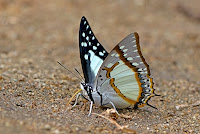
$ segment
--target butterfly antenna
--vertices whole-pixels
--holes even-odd
[[[68,69],[63,65],[59,62],[57,60],[58,65],[59,64],[65,69],[76,77],[82,82],[83,82],[83,80],[71,71]]]
[[[156,96],[160,96],[162,95],[154,94]]]
[[[84,79],[80,73],[76,68],[74,68],[75,70],[79,75],[82,79],[83,81]]]

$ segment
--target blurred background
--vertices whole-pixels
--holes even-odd
[[[0,0],[0,79],[1,85],[0,89],[2,93],[4,92],[4,100],[1,100],[0,111],[10,111],[4,109],[3,106],[8,107],[3,102],[14,104],[18,101],[24,105],[29,104],[34,106],[36,101],[37,106],[45,100],[39,102],[37,98],[37,93],[31,100],[23,101],[25,86],[28,85],[28,89],[32,89],[29,83],[45,83],[45,81],[53,81],[54,84],[46,83],[46,85],[40,84],[38,88],[39,90],[42,86],[49,87],[48,93],[53,88],[47,84],[55,86],[53,91],[61,87],[62,91],[57,94],[63,95],[62,98],[72,96],[67,92],[75,92],[74,89],[79,87],[79,81],[57,64],[56,61],[60,61],[71,70],[76,67],[81,73],[81,66],[79,56],[79,50],[78,46],[79,42],[78,37],[80,20],[82,16],[86,17],[94,33],[99,41],[109,53],[113,47],[129,34],[135,32],[139,33],[142,52],[147,62],[150,66],[153,79],[154,77],[156,90],[163,95],[168,95],[182,92],[181,94],[172,99],[167,98],[162,100],[168,100],[169,108],[163,107],[163,112],[167,109],[172,109],[177,105],[181,103],[191,103],[195,102],[199,95],[200,75],[200,64],[199,60],[200,56],[200,0],[171,0],[167,1],[155,0],[115,0],[100,1],[80,0],[73,1],[65,0],[30,0]],[[2,117],[6,117],[4,121],[15,118],[16,114],[6,113]],[[58,82],[61,80],[68,80],[63,85]],[[152,102],[155,104],[166,105],[160,102]],[[188,93],[195,93],[188,98]],[[173,132],[170,127],[167,132]],[[11,100],[13,93],[15,99]],[[18,94],[22,95],[18,99]],[[178,102],[173,102],[175,98]],[[37,90],[39,93],[44,91]],[[7,94],[11,97],[5,97]],[[32,84],[36,87],[39,85]],[[8,117],[13,114],[12,118]],[[18,82],[22,82],[20,86]],[[190,132],[188,128],[186,132]],[[35,93],[36,91],[30,90]]]

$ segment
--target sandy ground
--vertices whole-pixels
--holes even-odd
[[[110,1],[84,1],[80,0],[74,1],[61,0],[57,1],[53,0],[1,0],[0,3],[0,133],[10,134],[17,133],[23,134],[40,133],[120,133],[125,132],[109,121],[105,119],[95,115],[88,117],[89,104],[84,105],[83,100],[80,98],[78,105],[72,109],[66,107],[67,102],[70,98],[79,88],[79,80],[69,73],[56,63],[58,60],[71,70],[76,67],[82,73],[79,56],[78,41],[78,33],[80,20],[83,15],[87,18],[95,34],[104,47],[109,51],[120,41],[126,36],[133,32],[138,32],[140,36],[140,43],[143,54],[149,64],[155,83],[156,93],[162,96],[152,98],[150,103],[158,108],[158,111],[147,106],[138,110],[128,109],[118,110],[125,117],[119,117],[114,120],[121,126],[126,126],[130,129],[134,129],[139,133],[200,133],[200,64],[199,60],[200,56],[200,2],[196,0],[189,1],[183,0],[164,1],[156,0]],[[106,109],[93,106],[93,113],[104,114]]]

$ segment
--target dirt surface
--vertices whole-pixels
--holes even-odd
[[[55,62],[59,61],[70,69],[76,68],[82,73],[79,56],[78,39],[78,33],[80,20],[83,15],[87,18],[96,36],[103,46],[109,51],[120,41],[129,34],[134,32],[138,32],[140,36],[140,42],[142,51],[145,58],[150,67],[155,84],[156,93],[161,95],[161,97],[155,97],[151,99],[150,103],[158,108],[158,111],[147,106],[138,110],[128,109],[119,110],[120,114],[127,116],[125,117],[117,117],[116,122],[122,126],[126,126],[130,129],[134,129],[139,133],[200,133],[200,64],[199,60],[200,56],[200,0],[195,0],[191,1],[183,0],[164,1],[156,0],[104,1],[84,1],[80,0],[76,1],[54,0],[1,0],[0,3],[0,133],[18,133],[22,134],[37,133],[120,133],[125,132],[105,119],[95,115],[88,117],[89,107],[87,102],[85,107],[82,99],[80,99],[78,105],[71,109],[66,107],[67,102],[70,98],[79,88],[79,80],[69,73]],[[101,114],[107,110],[94,106],[92,112]]]

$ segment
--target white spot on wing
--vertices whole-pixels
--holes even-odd
[[[81,45],[82,46],[87,47],[87,43],[86,42],[82,42]]]
[[[141,68],[139,68],[138,71],[143,71],[143,69]]]
[[[93,40],[96,38],[93,36],[92,39]]]
[[[145,83],[148,81],[145,79],[144,80],[143,78],[142,83],[146,82]]]
[[[124,52],[128,51],[128,49],[123,49],[125,50],[121,50]]]
[[[97,43],[97,47],[98,46],[101,44]]]
[[[85,60],[88,60],[88,55],[86,53],[84,56]]]
[[[146,87],[148,86],[143,84],[144,87]]]
[[[91,34],[91,31],[89,31],[89,34]]]
[[[117,55],[116,53],[115,57],[119,57],[118,53]]]
[[[82,36],[85,37],[85,33],[83,31]]]
[[[137,52],[138,50],[137,49],[132,52]]]
[[[93,46],[93,50],[97,50],[97,47],[95,46]]]
[[[100,56],[104,56],[104,53],[100,52],[99,53]]]
[[[147,71],[143,72],[140,72],[140,74],[147,74]]]
[[[86,21],[84,21],[84,26],[86,23]]]
[[[105,49],[104,51],[103,49],[103,53],[106,53]]]
[[[115,56],[116,53],[114,53],[110,55],[113,56],[111,57]]]
[[[140,58],[140,56],[136,56],[133,58]]]
[[[134,59],[132,57],[128,57],[127,60],[129,60],[129,61]]]
[[[89,40],[89,36],[88,37],[87,35],[86,40]]]
[[[89,25],[87,25],[86,30],[89,28]]]
[[[136,63],[132,63],[133,66],[138,66],[140,64]]]
[[[126,54],[123,55],[124,57],[128,55]]]
[[[120,49],[122,49],[126,46],[120,46]]]
[[[89,42],[89,46],[91,46],[91,42]]]

